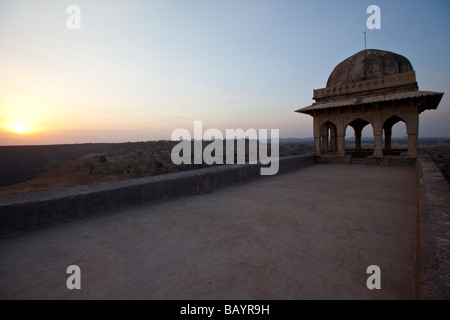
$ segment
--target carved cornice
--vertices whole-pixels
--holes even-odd
[[[409,72],[401,73],[383,77],[381,78],[377,78],[356,82],[346,83],[331,87],[320,89],[315,89],[313,98],[318,102],[338,99],[342,97],[346,98],[364,93],[365,94],[375,92],[379,93],[384,91],[389,92],[395,91],[399,88],[404,87],[409,90],[417,90],[417,85],[415,71],[411,71]]]

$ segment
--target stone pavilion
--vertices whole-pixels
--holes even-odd
[[[391,141],[392,127],[401,120],[405,123],[408,137],[408,148],[406,158],[416,159],[417,154],[419,123],[419,114],[428,109],[436,109],[442,98],[443,93],[426,91],[419,91],[415,73],[411,64],[407,58],[398,54],[381,50],[367,49],[355,54],[338,64],[330,75],[325,88],[314,90],[313,98],[316,102],[311,105],[295,111],[313,116],[314,130],[315,156],[328,154],[340,157],[346,157],[345,138],[346,129],[349,125],[354,129],[355,137],[355,147],[354,154],[361,153],[361,134],[364,127],[370,124],[373,128],[374,142],[373,158],[381,158],[392,153]]]

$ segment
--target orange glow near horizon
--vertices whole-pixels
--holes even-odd
[[[46,102],[42,97],[29,94],[29,97],[20,96],[13,90],[11,90],[9,95],[4,97],[0,103],[2,110],[0,121],[0,131],[7,132],[19,136],[31,136],[34,134],[50,130],[49,124],[49,110],[46,106]]]
[[[9,114],[8,117],[5,117],[0,125],[0,130],[6,132],[22,136],[27,136],[39,132],[44,131],[39,118],[35,116],[35,113],[29,110],[25,109],[21,109],[23,115],[19,116],[17,108],[15,114]]]
[[[8,132],[13,133],[17,135],[29,135],[43,130],[41,125],[38,124],[42,122],[42,116],[37,116],[35,110],[27,108],[18,108],[13,111],[1,120],[3,120],[0,126],[2,130]]]

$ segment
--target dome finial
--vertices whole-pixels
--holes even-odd
[[[364,31],[364,38],[365,50],[367,50],[366,41],[366,31]]]

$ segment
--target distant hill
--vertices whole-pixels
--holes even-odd
[[[82,144],[60,145],[36,146],[0,146],[0,186],[2,186],[18,182],[26,179],[27,177],[39,174],[46,171],[54,169],[60,164],[87,154],[96,152],[110,144],[99,143],[94,144]]]
[[[36,184],[52,177],[70,183],[86,184],[125,179],[201,168],[204,165],[174,165],[171,160],[171,150],[179,141],[149,141],[147,142],[106,143],[35,146],[0,146],[0,187],[18,183],[24,181],[16,188],[21,191],[24,183]],[[448,148],[450,141],[448,137],[439,138],[419,137],[419,147],[431,150],[437,154],[436,159],[440,161],[441,167],[450,172],[448,158]],[[313,152],[314,140],[311,136],[307,138],[280,138],[280,157]],[[407,148],[407,137],[392,138],[397,148]],[[368,144],[369,149],[373,141],[373,137],[363,137],[362,142]],[[355,137],[349,137],[345,139],[350,149]],[[37,177],[49,171],[54,171],[47,177]],[[204,141],[204,146],[211,142]]]
[[[133,142],[104,144],[82,144],[39,146],[8,146],[0,147],[0,196],[4,196],[60,188],[136,178],[196,169],[208,167],[206,163],[194,164],[192,158],[190,163],[175,165],[170,157],[174,147],[180,141],[159,140],[161,141]],[[303,143],[294,143],[301,139],[293,139],[290,144],[284,143],[279,145],[279,157],[298,155],[312,152],[313,148]],[[249,143],[246,143],[245,157],[248,162]],[[223,156],[226,157],[226,148],[225,141],[223,141]],[[203,148],[210,144],[210,141],[203,141]],[[234,158],[236,161],[237,150],[235,143],[234,152]],[[190,152],[192,157],[194,149],[192,143]]]
[[[314,143],[314,138],[310,137],[306,138],[280,138],[279,140],[280,144],[299,145],[309,145]]]

